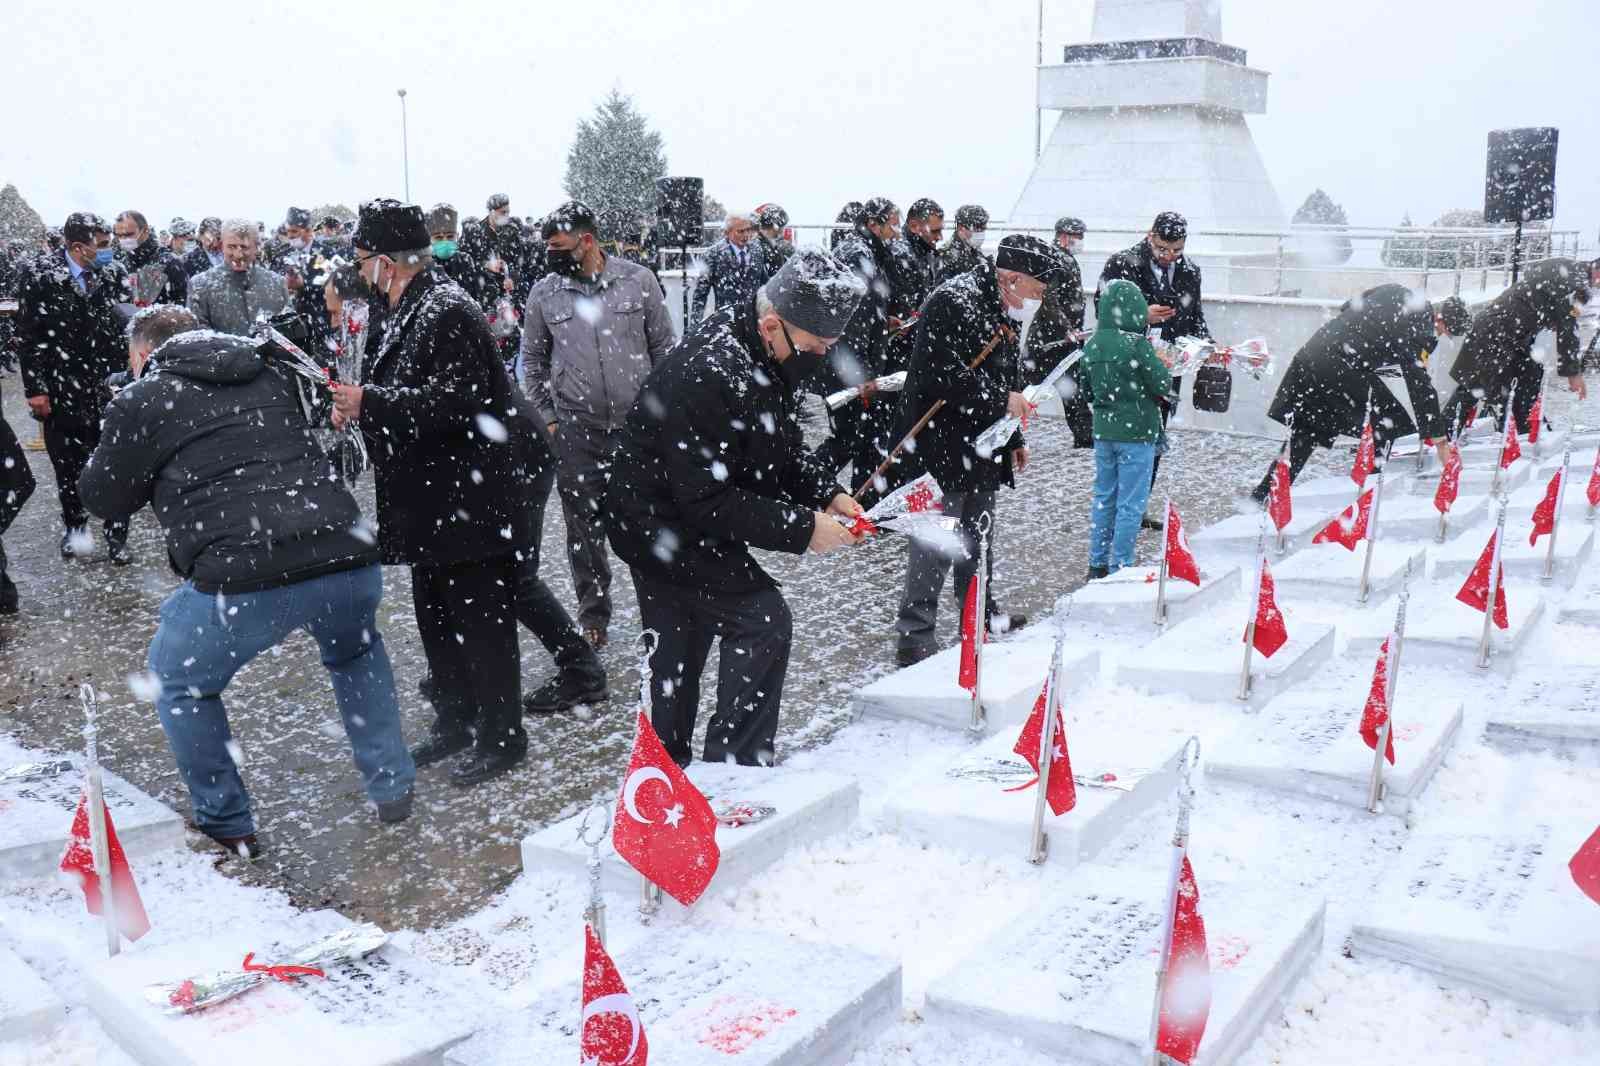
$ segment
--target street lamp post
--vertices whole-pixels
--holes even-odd
[[[397,90],[401,105],[402,115],[403,166],[405,199],[409,203],[411,199],[409,191],[409,162],[406,102],[407,91],[402,88]]]

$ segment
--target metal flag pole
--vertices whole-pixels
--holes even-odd
[[[1378,532],[1378,528],[1385,476],[1385,469],[1392,454],[1392,442],[1385,448],[1384,465],[1376,471],[1376,484],[1373,490],[1374,498],[1366,529],[1366,547],[1359,587],[1358,602],[1365,605],[1370,599],[1370,574]],[[1357,522],[1360,512],[1358,495],[1357,509]]]
[[[1558,535],[1561,522],[1568,477],[1568,467],[1571,457],[1571,449],[1569,444],[1564,451],[1562,463],[1557,472],[1558,484],[1555,508],[1541,583],[1548,584],[1553,581],[1555,570],[1555,555]]]
[[[591,851],[587,863],[590,888],[590,898],[584,912],[584,919],[592,927],[599,942],[603,948],[606,942],[606,909],[601,890],[602,861],[599,848],[609,834],[611,826],[611,809],[608,804],[596,803],[586,811],[579,826],[578,840]],[[600,811],[600,825],[597,833],[591,833],[591,821],[596,811]]]
[[[1256,554],[1257,564],[1254,584],[1249,595],[1249,618],[1245,632],[1243,661],[1237,699],[1243,703],[1249,700],[1252,688],[1251,667],[1257,614],[1259,610],[1260,593],[1266,559],[1266,514],[1263,510]]]
[[[403,162],[403,185],[406,201],[410,203],[409,182],[409,154],[408,131],[406,102],[407,90],[401,88],[396,91],[401,104],[402,116]]]
[[[1508,505],[1507,501],[1503,496],[1499,503],[1499,512],[1494,536],[1487,598],[1484,611],[1484,620],[1478,655],[1477,666],[1481,669],[1488,669],[1492,652],[1491,639],[1494,609],[1500,586],[1500,568]]]
[[[97,715],[97,697],[91,685],[85,683],[80,686],[80,697],[85,717],[84,735],[86,752],[87,808],[91,849],[99,891],[108,952],[111,957],[120,952],[120,937],[116,911],[116,898],[113,888],[102,775],[98,758]]]
[[[1056,713],[1059,709],[1063,681],[1062,676],[1067,617],[1070,612],[1071,596],[1066,598],[1065,610],[1058,611],[1057,634],[1045,690],[1045,711],[1041,731],[1036,793],[1030,840],[1029,862],[1035,865],[1043,864],[1047,856],[1048,840],[1044,827],[1044,815],[1053,760]]]
[[[641,709],[649,713],[652,707],[651,692],[651,680],[653,676],[651,660],[660,643],[660,633],[652,627],[641,632],[639,639],[641,650],[638,669],[640,674],[639,687]],[[648,924],[652,918],[662,908],[663,894],[660,888],[640,874],[641,896],[639,909],[641,924]]]
[[[1367,810],[1374,814],[1381,814],[1385,787],[1384,776],[1385,755],[1393,727],[1394,713],[1394,698],[1405,635],[1406,618],[1410,592],[1409,583],[1412,571],[1412,561],[1408,559],[1404,581],[1399,597],[1395,624],[1390,636],[1390,651],[1387,667],[1385,697],[1388,713],[1378,733],[1373,767],[1370,779]]]
[[[1169,471],[1165,484],[1163,522],[1160,557],[1158,571],[1158,583],[1154,622],[1158,627],[1164,627],[1168,620],[1168,608],[1167,589],[1170,573],[1168,554],[1168,539],[1172,523],[1172,488],[1176,475],[1177,462],[1169,462],[1162,465]]]
[[[981,697],[985,640],[988,629],[988,540],[993,521],[988,511],[984,511],[978,518],[979,546],[976,575],[978,581],[974,617],[974,654],[975,678],[970,703],[970,731],[980,735],[986,730],[987,716]]]
[[[1160,1027],[1160,1017],[1170,962],[1171,941],[1175,919],[1178,889],[1190,831],[1190,817],[1193,806],[1194,792],[1191,776],[1198,763],[1200,752],[1200,742],[1198,736],[1191,736],[1185,745],[1180,762],[1181,785],[1178,791],[1179,811],[1171,845],[1172,851],[1161,937],[1159,944],[1155,991],[1149,1034],[1150,1066],[1165,1066],[1167,1058],[1157,1050]]]
[[[1506,440],[1512,426],[1513,410],[1516,385],[1514,380],[1509,389],[1496,463],[1492,477],[1490,492],[1491,497],[1499,495],[1502,480],[1504,459],[1506,448]]]

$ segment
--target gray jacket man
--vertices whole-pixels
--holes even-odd
[[[704,315],[708,295],[715,293],[715,306],[717,310],[741,304],[753,297],[755,292],[776,271],[767,261],[765,248],[761,241],[753,240],[754,228],[750,218],[742,215],[730,215],[724,225],[725,237],[708,251],[704,260],[704,268],[693,288],[690,323],[698,323]],[[686,333],[692,330],[686,326]]]
[[[567,543],[579,605],[579,623],[591,645],[604,646],[611,616],[611,569],[607,551],[602,502],[606,476],[617,435],[647,375],[676,341],[660,284],[648,269],[600,251],[594,214],[582,202],[569,202],[548,215],[543,228],[549,272],[531,289],[524,313],[521,352],[529,395],[542,423],[551,434],[567,531]]]
[[[253,324],[263,315],[270,316],[281,312],[290,301],[285,278],[258,265],[258,240],[255,222],[233,218],[222,225],[222,262],[191,280],[187,304],[203,328],[231,334],[248,335]]]

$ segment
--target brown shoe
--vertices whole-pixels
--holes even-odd
[[[608,635],[606,630],[594,627],[584,628],[583,635],[586,642],[593,648],[597,650],[605,647],[608,642]]]

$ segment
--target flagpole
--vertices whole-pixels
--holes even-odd
[[[1168,553],[1169,538],[1172,524],[1172,485],[1176,475],[1176,463],[1170,462],[1164,464],[1168,470],[1168,477],[1165,483],[1162,540],[1158,573],[1158,584],[1154,623],[1163,628],[1168,620],[1168,611],[1167,588],[1170,572]]]
[[[109,957],[120,953],[120,940],[116,912],[116,898],[113,888],[102,775],[98,755],[96,710],[97,700],[92,686],[86,683],[80,686],[80,698],[85,714],[84,738],[86,751],[87,805],[91,849],[99,891]]]
[[[1171,865],[1166,895],[1161,938],[1159,943],[1155,993],[1149,1033],[1150,1059],[1151,1066],[1162,1066],[1165,1058],[1157,1049],[1159,1038],[1161,1009],[1169,969],[1171,943],[1176,911],[1178,889],[1190,831],[1190,816],[1195,796],[1190,774],[1198,764],[1200,745],[1198,736],[1191,736],[1186,743],[1180,759],[1181,782],[1178,795],[1180,805],[1172,843]]]
[[[1261,586],[1266,554],[1266,526],[1267,514],[1263,512],[1258,536],[1257,553],[1257,565],[1254,585],[1250,594],[1249,617],[1244,638],[1243,662],[1237,698],[1240,702],[1248,702],[1251,692],[1251,672],[1253,645],[1256,626],[1256,618],[1259,608]]]
[[[981,700],[984,648],[988,627],[988,539],[993,520],[986,510],[978,519],[979,547],[976,576],[978,581],[974,619],[974,655],[975,677],[970,703],[970,731],[976,734],[983,734],[987,723],[986,713]]]
[[[1479,669],[1489,669],[1491,654],[1491,633],[1494,611],[1500,588],[1500,568],[1508,503],[1502,496],[1500,502],[1489,576],[1488,597],[1485,604],[1483,629],[1480,641],[1477,665]]]
[[[1497,460],[1491,483],[1490,492],[1491,497],[1498,495],[1502,479],[1506,442],[1512,423],[1516,383],[1513,381],[1509,389]]]
[[[653,707],[651,689],[652,672],[651,661],[660,643],[660,633],[654,629],[646,629],[641,632],[639,639],[641,650],[638,664],[640,704],[642,710],[649,712]],[[662,907],[663,895],[662,890],[641,873],[640,878],[641,889],[639,911],[641,924],[647,925]]]
[[[1556,501],[1543,575],[1541,581],[1545,584],[1551,583],[1554,577],[1556,544],[1563,511],[1564,497],[1567,485],[1567,471],[1571,456],[1570,444],[1564,451],[1562,464],[1557,473],[1558,485]]]
[[[1385,720],[1378,732],[1373,769],[1370,778],[1367,809],[1374,814],[1381,814],[1385,788],[1384,777],[1384,765],[1392,731],[1394,718],[1394,696],[1404,641],[1412,562],[1408,560],[1398,604],[1395,625],[1390,638],[1390,651],[1386,668],[1385,698],[1387,709]]]
[[[606,910],[601,888],[602,861],[600,855],[600,847],[611,831],[611,810],[608,804],[596,803],[586,811],[580,824],[578,834],[579,842],[589,848],[590,854],[587,864],[590,886],[590,900],[584,912],[584,918],[587,924],[594,929],[596,937],[603,948],[606,944]],[[597,834],[590,834],[591,819],[597,810],[601,812],[601,825]]]
[[[1366,551],[1360,580],[1358,602],[1365,605],[1370,599],[1370,573],[1378,531],[1379,515],[1384,485],[1385,469],[1392,453],[1392,441],[1386,447],[1384,465],[1376,471],[1377,482],[1374,488],[1374,498],[1366,529]],[[1360,510],[1358,495],[1357,509],[1357,522]]]
[[[1066,615],[1070,610],[1071,600],[1068,596],[1065,612],[1058,614],[1056,641],[1046,682],[1044,719],[1041,730],[1038,778],[1030,839],[1029,863],[1041,865],[1047,857],[1048,841],[1044,828],[1044,816],[1052,766],[1055,737],[1054,729],[1062,682],[1064,644],[1066,636]]]

